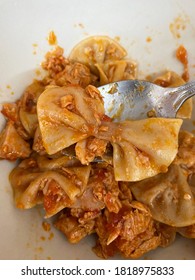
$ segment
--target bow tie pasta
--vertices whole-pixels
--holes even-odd
[[[178,165],[172,164],[169,169],[167,173],[160,174],[152,178],[141,181],[131,186],[131,189],[137,200],[138,200],[147,205],[150,209],[154,219],[162,223],[170,225],[176,227],[182,227],[194,224],[195,222],[195,197],[193,192],[187,180],[187,172]]]
[[[176,156],[178,145],[178,135],[182,120],[178,119],[172,119],[154,118],[146,120],[128,121],[117,123],[102,121],[104,115],[103,102],[100,94],[94,86],[89,93],[89,88],[83,89],[78,86],[68,86],[66,87],[54,87],[46,89],[39,97],[37,105],[37,111],[40,130],[42,137],[43,145],[48,154],[53,154],[66,148],[91,136],[104,140],[111,143],[113,147],[113,162],[115,177],[116,181],[138,181],[155,175],[161,172],[166,172],[168,167]],[[85,151],[86,145],[84,145],[79,148]],[[79,157],[78,146],[77,146],[77,154]],[[165,138],[160,137],[164,133]]]

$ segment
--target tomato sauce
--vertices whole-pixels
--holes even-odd
[[[178,60],[182,63],[184,68],[184,73],[183,71],[182,78],[185,79],[183,80],[187,82],[189,81],[189,77],[188,62],[188,55],[187,51],[183,45],[180,45],[176,51],[176,56]]]

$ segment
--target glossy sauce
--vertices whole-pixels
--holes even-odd
[[[189,77],[188,62],[188,55],[187,51],[183,45],[180,45],[176,51],[176,56],[178,60],[182,63],[184,68],[184,73],[183,71],[182,78],[185,79],[183,80],[187,82],[189,81]]]

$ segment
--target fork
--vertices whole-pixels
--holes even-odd
[[[113,119],[118,121],[138,119],[143,119],[151,116],[169,118],[175,118],[177,113],[179,109],[186,100],[191,97],[195,95],[195,81],[190,82],[178,87],[170,88],[165,88],[146,81],[136,80],[126,80],[108,84],[98,88],[100,92],[104,99],[105,113]]]

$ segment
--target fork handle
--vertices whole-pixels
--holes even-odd
[[[173,105],[176,112],[177,112],[184,102],[191,97],[195,95],[195,81],[191,81],[193,82],[189,82],[181,86],[176,88],[172,88],[172,91],[170,92],[174,93],[174,98]]]

